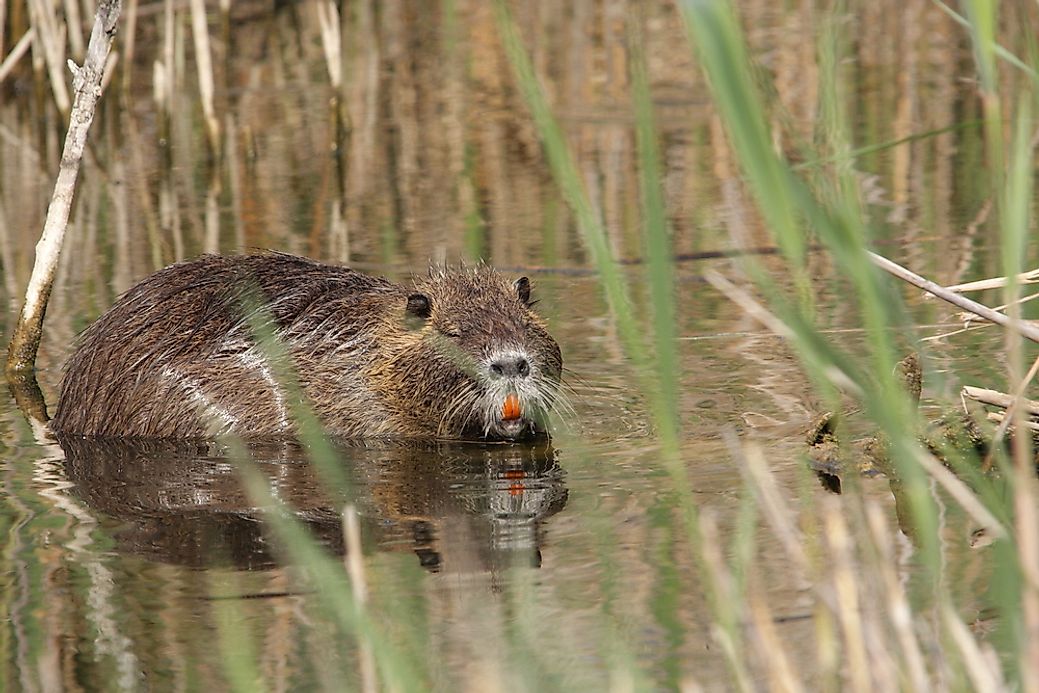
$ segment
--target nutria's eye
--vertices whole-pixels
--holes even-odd
[[[530,283],[528,278],[524,276],[518,279],[514,283],[514,287],[521,302],[525,305],[529,305],[530,295]]]
[[[424,320],[429,318],[431,314],[431,304],[429,298],[423,294],[419,293],[415,293],[408,296],[406,311],[410,316]]]

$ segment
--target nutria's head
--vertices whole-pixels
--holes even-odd
[[[436,435],[452,437],[477,435],[489,438],[515,440],[543,432],[548,412],[556,404],[562,368],[561,351],[538,315],[532,311],[531,286],[527,278],[509,279],[484,265],[456,271],[434,271],[417,283],[400,307],[404,325],[402,345],[395,360],[401,386],[408,390],[406,407],[410,408],[417,420],[436,421]]]

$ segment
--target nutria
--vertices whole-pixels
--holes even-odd
[[[60,402],[51,426],[56,433],[109,437],[202,438],[228,433],[249,437],[291,436],[294,432],[291,388],[282,387],[271,361],[272,345],[257,341],[256,317],[262,315],[288,356],[305,398],[330,434],[351,437],[432,437],[513,440],[543,433],[546,414],[555,404],[562,368],[561,351],[531,307],[530,284],[525,276],[512,282],[485,265],[451,270],[432,270],[408,287],[349,269],[283,253],[235,256],[209,256],[169,266],[135,285],[86,331],[66,367]]]

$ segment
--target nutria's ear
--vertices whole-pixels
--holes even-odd
[[[521,302],[525,305],[530,305],[530,283],[528,278],[524,276],[516,280],[513,285]]]
[[[408,296],[406,309],[409,316],[423,320],[429,318],[431,314],[431,304],[429,298],[425,295],[421,293],[415,293]]]

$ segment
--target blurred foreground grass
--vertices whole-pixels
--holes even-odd
[[[906,529],[916,546],[916,577],[907,584],[896,565],[895,540],[879,506],[857,494],[853,477],[844,496],[814,500],[807,492],[796,507],[784,499],[759,447],[730,436],[730,454],[743,475],[742,509],[731,546],[723,544],[715,515],[698,510],[680,453],[681,436],[675,387],[675,287],[653,114],[636,20],[629,35],[646,262],[638,275],[621,273],[599,218],[504,0],[495,1],[496,20],[517,84],[529,106],[556,183],[573,210],[631,364],[652,407],[661,461],[673,481],[670,511],[680,513],[685,534],[674,539],[691,547],[710,608],[710,634],[729,665],[731,688],[894,690],[1035,688],[1039,683],[1035,505],[1037,498],[1030,450],[1016,449],[1013,456],[997,455],[998,476],[970,475],[971,487],[947,472],[917,440],[920,421],[892,372],[902,352],[920,347],[897,339],[907,321],[896,289],[866,258],[872,233],[851,166],[848,118],[839,95],[850,28],[837,11],[817,39],[818,60],[828,74],[820,108],[819,143],[805,157],[829,164],[798,170],[776,150],[764,116],[767,108],[736,16],[728,3],[688,0],[678,4],[749,189],[785,258],[783,272],[793,276],[794,296],[778,290],[777,277],[749,258],[741,261],[734,279],[714,282],[728,290],[767,296],[767,305],[826,400],[836,407],[838,387],[856,398],[885,437],[893,463],[892,486],[900,494]],[[519,615],[537,610],[520,579],[503,584],[517,610],[513,625],[504,624],[500,647],[481,671],[480,685],[499,690],[567,689],[592,680],[620,690],[665,686],[697,689],[697,675],[678,662],[665,677],[643,668],[624,624],[606,599],[599,620],[601,661],[560,666]],[[1006,275],[1019,273],[1030,227],[1032,146],[1027,137],[1036,90],[1032,79],[1018,100],[1010,134],[1001,125],[997,57],[992,20],[994,4],[968,2],[967,23],[978,61],[986,118],[986,149],[998,206]],[[274,513],[276,530],[329,604],[344,637],[355,638],[374,655],[380,680],[390,691],[432,686],[431,662],[388,644],[387,625],[358,619],[344,571],[307,547],[304,535],[284,513]],[[995,634],[983,635],[956,612],[940,541],[936,484],[955,499],[991,537],[991,619]],[[814,327],[812,287],[806,267],[806,248],[821,242],[853,290],[847,298],[861,316],[868,337],[866,355],[854,356]],[[804,667],[804,643],[790,643],[778,635],[776,609],[759,575],[760,525],[783,550],[791,568],[805,581],[813,600],[814,662]],[[648,288],[652,315],[636,316],[631,300],[633,275]],[[1024,373],[1019,337],[1007,334],[1012,379]],[[608,548],[610,528],[603,518],[581,518]],[[979,459],[950,459],[957,469],[977,469]],[[263,504],[273,500],[256,481],[250,484]],[[647,571],[667,571],[662,564],[645,566]]]
[[[904,351],[920,346],[900,339],[907,324],[896,286],[871,265],[865,253],[875,235],[851,161],[886,145],[849,141],[852,115],[842,110],[852,26],[842,5],[830,10],[813,42],[822,71],[817,137],[799,145],[797,166],[779,152],[766,115],[775,108],[761,72],[749,59],[740,23],[729,2],[678,0],[678,7],[748,189],[784,258],[780,269],[743,258],[721,286],[764,302],[829,406],[838,407],[838,389],[856,398],[891,446],[893,482],[914,548],[912,567],[899,564],[904,537],[891,534],[892,521],[848,479],[845,495],[820,498],[807,491],[815,482],[806,470],[798,504],[786,499],[759,445],[728,436],[728,455],[743,477],[735,530],[724,532],[716,514],[698,508],[682,454],[682,440],[697,433],[680,427],[676,315],[680,313],[657,135],[637,3],[626,37],[633,89],[631,107],[638,155],[643,264],[633,272],[621,271],[600,217],[505,0],[494,1],[495,25],[562,197],[570,206],[655,426],[657,458],[673,489],[652,508],[661,546],[644,567],[656,589],[653,616],[674,652],[704,632],[727,665],[729,679],[699,681],[699,672],[679,657],[648,658],[625,613],[612,520],[602,509],[585,507],[577,522],[595,538],[600,560],[597,589],[605,596],[590,621],[596,650],[590,657],[570,652],[565,624],[546,624],[532,578],[518,565],[496,584],[502,599],[493,601],[472,589],[470,611],[486,617],[472,626],[482,648],[462,672],[436,660],[436,633],[411,626],[426,615],[409,601],[423,574],[410,583],[375,566],[366,577],[327,553],[238,451],[248,488],[273,529],[286,562],[299,567],[305,616],[339,658],[323,659],[316,645],[311,656],[324,687],[410,691],[461,686],[482,690],[717,688],[799,690],[1034,689],[1039,683],[1039,542],[1036,535],[1034,474],[1028,449],[996,457],[998,475],[977,474],[980,461],[965,454],[949,461],[971,485],[952,476],[917,441],[918,417],[891,372]],[[965,31],[974,45],[985,124],[985,163],[996,203],[1005,275],[1019,273],[1031,228],[1033,144],[1029,136],[1036,96],[1034,55],[1014,56],[996,42],[996,4],[979,0],[965,2]],[[938,494],[961,507],[990,537],[990,590],[984,625],[959,612],[941,542]],[[854,353],[815,327],[813,287],[806,256],[813,244],[821,244],[851,288],[845,300],[860,315],[868,337],[864,352]],[[247,604],[227,599],[215,611],[225,680],[238,691],[263,690],[270,682],[256,642],[265,635],[246,618]],[[781,635],[785,604],[775,603],[761,567],[762,551],[777,548],[810,598],[811,642],[793,642]],[[305,411],[300,412],[302,439],[335,498],[349,495],[334,451]],[[710,611],[707,624],[676,617],[677,603],[687,590],[703,590]],[[1025,370],[1020,339],[1008,333],[1006,348],[1014,391]],[[1011,114],[1005,113],[1006,70],[1026,73]],[[674,553],[692,553],[695,575],[680,574]],[[357,557],[363,538],[347,530],[349,553]],[[639,315],[633,295],[648,294],[649,315]],[[379,594],[366,597],[360,579],[380,585]],[[1007,290],[1008,303],[1021,289],[1012,283]]]

